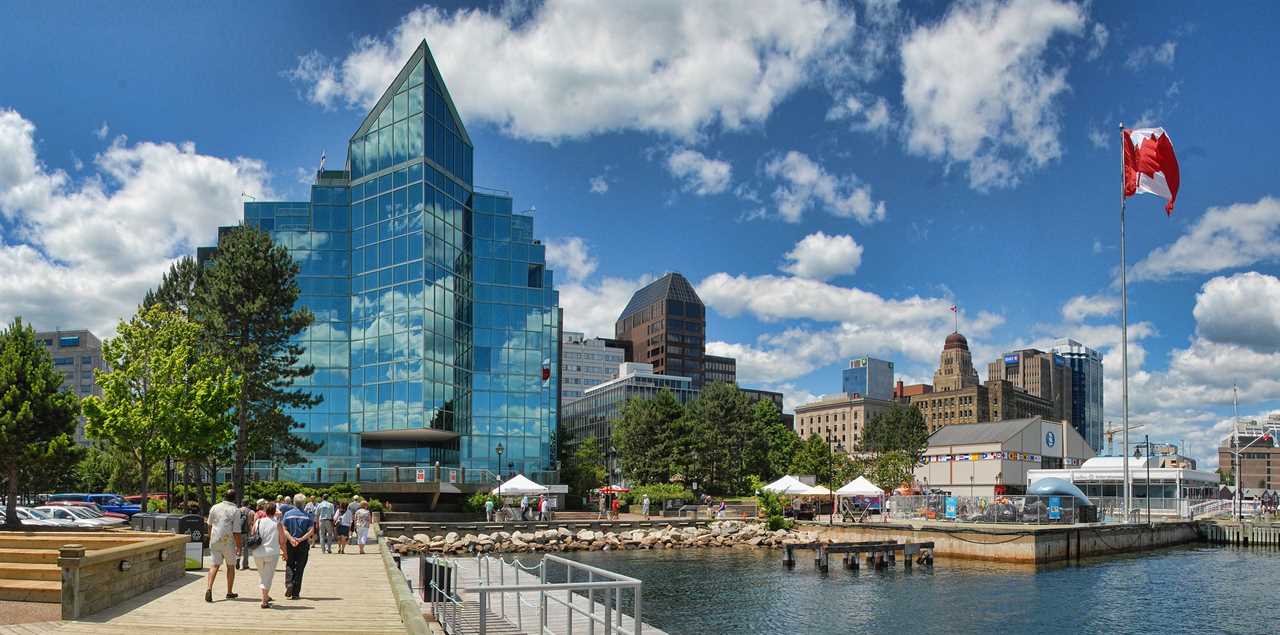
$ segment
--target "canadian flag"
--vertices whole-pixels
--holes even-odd
[[[1140,192],[1153,194],[1168,200],[1165,209],[1167,214],[1171,214],[1178,192],[1180,180],[1179,167],[1171,140],[1163,128],[1146,128],[1131,130],[1123,130],[1123,163],[1124,195],[1128,197]]]

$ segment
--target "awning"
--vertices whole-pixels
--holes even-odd
[[[810,486],[790,475],[787,475],[763,487],[764,490],[782,495],[802,495],[810,489]]]
[[[493,489],[491,493],[498,494],[505,496],[514,496],[537,495],[544,494],[549,491],[547,487],[540,485],[533,481],[522,475],[517,475]]]
[[[839,496],[884,496],[885,492],[865,477],[865,476],[861,476],[839,488],[835,493]]]

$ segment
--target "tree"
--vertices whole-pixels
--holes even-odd
[[[773,402],[768,400],[760,400],[752,408],[754,451],[758,453],[748,464],[748,474],[755,474],[770,482],[786,474],[793,454],[800,443],[800,437],[786,425],[780,413]]]
[[[69,443],[70,435],[74,433],[79,406],[77,397],[72,393],[61,391],[62,375],[54,370],[50,354],[36,342],[34,330],[17,317],[8,328],[0,332],[0,465],[4,465],[7,490],[6,508],[15,510],[20,484],[20,471],[50,458]],[[21,528],[17,513],[8,513],[5,528],[15,530]]]
[[[604,485],[607,476],[604,453],[595,437],[588,437],[578,444],[571,458],[570,465],[570,472],[573,476],[573,480],[569,484],[577,494],[583,495],[590,490]]]
[[[308,309],[295,306],[301,291],[297,283],[299,267],[285,247],[273,244],[267,232],[251,227],[237,227],[224,234],[210,266],[199,276],[192,314],[205,326],[212,346],[242,381],[235,405],[237,427],[233,463],[233,480],[236,491],[244,492],[245,469],[251,453],[274,460],[299,458],[299,452],[313,452],[321,447],[293,433],[302,426],[284,412],[288,408],[307,408],[317,405],[321,398],[293,387],[296,380],[312,376],[315,367],[302,363],[305,348],[298,342],[314,318]]]
[[[812,474],[816,476],[819,483],[830,482],[832,478],[833,460],[831,448],[823,437],[816,435],[811,435],[799,444],[790,464],[790,472],[794,474]]]
[[[692,459],[693,472],[705,485],[704,490],[723,493],[733,490],[742,490],[745,486],[744,476],[745,466],[743,458],[750,443],[752,430],[751,401],[733,384],[717,382],[703,387],[697,399],[687,407],[695,425],[693,441],[695,449]]]
[[[895,403],[891,409],[875,416],[866,424],[863,436],[863,449],[872,452],[881,452],[904,451],[916,461],[923,455],[929,434],[923,416],[915,406],[904,407]]]
[[[894,450],[888,452],[884,452],[877,456],[870,467],[869,479],[882,489],[889,490],[895,489],[904,483],[910,482],[913,477],[913,470],[917,460],[904,450]]]
[[[141,308],[163,307],[181,313],[187,317],[192,317],[192,310],[197,292],[201,268],[193,258],[186,256],[173,263],[168,271],[162,277],[161,284],[154,290],[149,290],[145,296]]]
[[[214,357],[200,352],[201,327],[178,313],[155,306],[118,325],[118,336],[104,343],[104,358],[111,370],[97,373],[97,382],[103,393],[102,397],[90,396],[85,399],[86,436],[106,441],[129,454],[140,478],[140,495],[147,501],[152,469],[165,456],[181,454],[190,457],[193,451],[204,451],[213,443],[225,443],[230,434],[228,416],[239,381]]]
[[[613,422],[613,443],[623,474],[631,481],[641,484],[668,483],[673,473],[673,453],[676,439],[672,425],[684,415],[684,409],[669,390],[660,390],[656,396],[650,399],[633,398],[624,404],[619,418]]]

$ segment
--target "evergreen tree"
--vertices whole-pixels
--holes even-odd
[[[200,274],[192,312],[207,329],[213,348],[242,380],[235,408],[237,427],[233,461],[234,489],[244,493],[245,469],[251,455],[270,460],[301,458],[300,452],[315,452],[320,446],[294,434],[301,425],[283,412],[287,408],[313,407],[321,398],[293,387],[296,380],[312,376],[315,367],[302,363],[305,349],[299,342],[314,318],[306,307],[294,307],[301,292],[296,281],[300,269],[285,247],[273,244],[267,231],[240,226],[224,234],[210,266]]]
[[[800,442],[799,436],[787,426],[775,404],[769,400],[760,400],[754,404],[751,414],[753,422],[751,454],[748,460],[747,474],[756,475],[766,482],[770,482],[786,474],[790,463],[791,458]]]
[[[669,390],[662,390],[652,399],[633,398],[625,404],[618,419],[613,422],[613,445],[617,452],[619,464],[626,478],[639,484],[668,483],[673,472],[672,455],[676,439],[674,423],[684,415],[684,409]]]
[[[5,469],[6,509],[15,510],[20,486],[20,472],[48,460],[70,444],[70,435],[74,433],[79,406],[77,397],[73,393],[61,391],[62,375],[54,370],[50,354],[36,342],[34,330],[16,317],[8,328],[0,332],[0,464]],[[5,528],[15,530],[20,529],[20,521],[16,513],[8,513]]]
[[[572,489],[579,495],[584,495],[590,490],[603,486],[607,478],[604,453],[595,437],[589,437],[578,443],[571,459],[571,470],[574,480],[569,483]]]
[[[701,481],[705,482],[707,491],[722,493],[742,489],[745,467],[743,458],[749,445],[752,417],[750,400],[733,384],[717,382],[703,387],[698,397],[689,407],[697,426],[695,432],[696,453],[694,459],[696,473]]]
[[[149,308],[159,306],[181,313],[188,317],[192,317],[192,309],[197,291],[201,269],[193,258],[186,256],[173,263],[170,268],[162,277],[161,283],[156,289],[147,291],[142,304],[142,308]]]

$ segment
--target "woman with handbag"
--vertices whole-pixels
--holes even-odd
[[[256,520],[246,546],[252,550],[260,577],[260,586],[262,598],[261,608],[265,609],[270,608],[270,600],[269,591],[277,563],[285,545],[285,532],[280,531],[278,522],[275,518],[276,507],[274,503],[267,503],[264,516]]]

